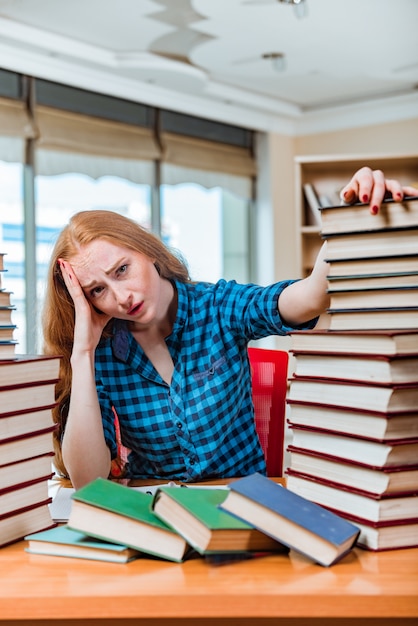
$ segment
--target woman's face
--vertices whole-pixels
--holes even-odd
[[[162,281],[154,265],[154,261],[143,254],[102,239],[98,239],[82,247],[69,261],[86,297],[95,308],[110,316],[146,325],[156,320],[160,311]]]

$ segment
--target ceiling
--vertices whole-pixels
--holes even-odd
[[[294,7],[278,0],[0,0],[0,67],[149,104],[262,130],[272,130],[292,135],[418,117],[418,0],[304,0],[305,15],[299,18]],[[285,70],[276,71],[271,60],[262,57],[270,53],[285,54]]]

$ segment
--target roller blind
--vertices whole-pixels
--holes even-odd
[[[163,162],[168,163],[185,168],[189,168],[221,173],[250,178],[254,177],[257,173],[255,160],[248,148],[180,135],[164,132],[161,138],[163,150],[162,158]]]
[[[160,157],[160,151],[151,129],[93,117],[43,106],[38,106],[36,110],[36,118],[39,131],[38,146],[43,149],[60,150],[64,151],[132,160],[154,160]]]
[[[36,129],[34,123],[30,118],[24,102],[17,100],[4,98],[0,98],[0,160],[11,162],[22,162],[24,159],[24,140],[36,137]]]

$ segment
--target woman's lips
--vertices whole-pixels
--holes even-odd
[[[137,303],[130,308],[127,312],[128,315],[133,316],[139,313],[140,309],[142,308],[143,302],[139,302],[141,303]]]

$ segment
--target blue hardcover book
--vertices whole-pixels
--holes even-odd
[[[261,474],[256,473],[230,483],[228,495],[220,507],[257,528],[290,548],[302,553],[321,565],[329,566],[341,559],[354,545],[359,535],[359,528],[336,514],[294,493]]]

